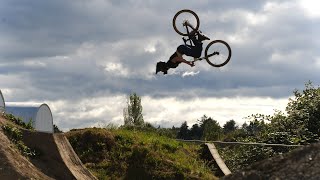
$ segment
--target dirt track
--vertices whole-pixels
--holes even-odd
[[[21,155],[7,137],[5,136],[0,127],[0,140],[1,144],[0,149],[0,179],[49,179],[81,179],[85,180],[96,179],[84,166],[73,150],[69,142],[63,134],[54,134],[26,131],[28,130],[23,130],[23,141],[27,146],[36,150],[41,153],[40,156],[29,160]],[[8,123],[1,116],[0,118],[0,124]]]

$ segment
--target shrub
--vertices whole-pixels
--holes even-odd
[[[0,128],[2,128],[5,134],[9,139],[10,140],[15,144],[18,149],[24,156],[28,157],[33,158],[37,157],[40,153],[37,151],[28,147],[23,143],[22,138],[22,131],[17,128],[13,126],[8,125],[4,125]]]
[[[97,128],[94,128],[90,129],[86,129],[79,131],[73,131],[67,134],[67,136],[70,142],[74,149],[80,157],[81,160],[85,163],[89,162],[93,163],[97,163],[103,161],[108,154],[108,152],[111,148],[115,142],[114,138],[111,133],[106,130],[107,129]]]
[[[28,123],[23,122],[21,118],[18,118],[11,114],[5,114],[4,116],[6,119],[11,121],[18,125],[23,127],[24,128],[32,130],[34,129],[32,125],[33,123],[32,119],[30,119]]]

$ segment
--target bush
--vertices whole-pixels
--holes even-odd
[[[11,126],[7,125],[3,125],[2,128],[4,132],[7,136],[12,142],[17,143],[17,142],[22,140],[22,133],[18,128]]]
[[[101,162],[108,154],[108,152],[114,144],[115,142],[114,138],[111,133],[106,130],[106,129],[97,128],[93,128],[91,129],[86,129],[78,131],[73,131],[68,133],[67,136],[72,146],[83,162],[86,163],[88,162],[95,163]]]
[[[23,143],[22,138],[22,131],[17,128],[13,126],[8,125],[4,125],[0,128],[2,128],[5,134],[9,139],[10,140],[15,144],[18,149],[24,156],[28,157],[33,158],[37,157],[40,153],[37,151],[28,147]]]
[[[11,114],[6,114],[4,115],[5,119],[6,119],[11,121],[18,125],[23,127],[24,128],[32,130],[34,129],[32,125],[33,123],[31,118],[30,121],[27,123],[24,122],[20,119],[22,118],[18,118]]]
[[[157,129],[150,127],[144,129],[134,128],[127,127],[110,130],[95,128],[68,132],[67,136],[76,152],[82,161],[86,163],[87,167],[92,170],[98,179],[214,179],[211,171],[205,166],[204,162],[199,159],[196,146],[188,145],[163,136],[158,136]],[[101,149],[94,152],[91,150],[94,148],[89,149],[90,140],[85,137],[87,133],[97,133],[99,132],[103,132],[107,134],[112,133],[112,140],[113,144],[111,148]],[[85,155],[90,155],[94,157],[101,157],[98,162],[96,160],[87,156],[82,156],[86,150],[91,151]],[[79,143],[85,139],[88,139],[85,143]],[[102,151],[104,151],[103,156],[101,156]],[[81,148],[78,146],[84,146]]]

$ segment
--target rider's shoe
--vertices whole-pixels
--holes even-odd
[[[199,41],[210,40],[210,38],[205,35],[201,33],[198,33],[198,39]]]

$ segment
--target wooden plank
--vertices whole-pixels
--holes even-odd
[[[97,180],[97,178],[83,165],[81,161],[77,155],[74,151],[71,145],[66,137],[61,133],[57,133],[53,135],[54,139],[55,142],[59,150],[61,156],[65,164],[69,169],[77,180]]]
[[[213,145],[215,144],[205,143],[207,146],[212,156],[221,170],[225,175],[231,174],[231,172],[222,159],[219,154],[215,146]]]

